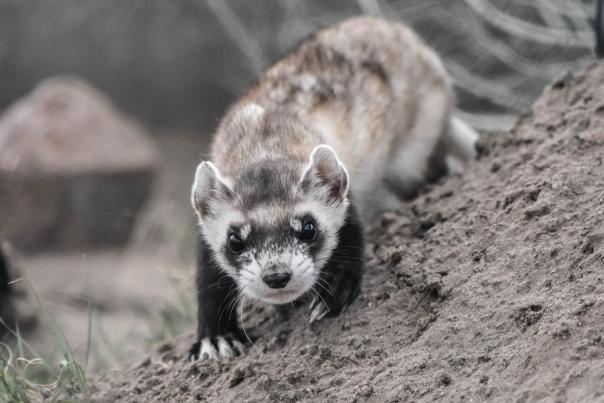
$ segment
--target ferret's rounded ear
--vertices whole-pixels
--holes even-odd
[[[192,187],[191,196],[192,205],[202,219],[211,213],[211,204],[213,200],[226,201],[232,197],[232,191],[228,184],[221,176],[216,166],[212,162],[206,161],[202,161],[198,166],[196,170],[195,177]]]
[[[306,193],[318,192],[326,196],[331,201],[342,201],[346,198],[349,187],[349,179],[347,171],[343,164],[339,159],[333,148],[327,145],[319,145],[314,148],[310,155],[309,163],[303,174],[298,187],[299,191]]]

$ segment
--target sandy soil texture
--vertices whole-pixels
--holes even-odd
[[[461,177],[451,178],[395,213],[386,214],[370,237],[363,293],[342,316],[310,325],[303,307],[286,320],[260,312],[248,331],[261,336],[247,356],[223,362],[188,362],[181,360],[193,337],[185,337],[162,346],[153,356],[126,371],[107,375],[96,383],[94,399],[100,401],[384,401],[388,402],[421,401],[575,401],[604,401],[604,119],[604,64],[594,65],[578,77],[566,77],[553,84],[511,133],[489,138],[484,155]]]

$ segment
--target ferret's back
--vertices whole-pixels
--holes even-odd
[[[260,78],[257,85],[248,94],[242,102],[255,102],[269,109],[284,107],[322,135],[327,143],[332,145],[353,175],[357,171],[366,169],[368,154],[384,161],[385,150],[390,148],[396,137],[404,137],[414,123],[417,111],[416,99],[421,93],[434,87],[449,94],[449,85],[446,73],[438,57],[410,29],[399,23],[368,17],[358,17],[313,34],[291,53],[266,71]]]
[[[262,152],[266,138],[250,131],[247,137],[238,136],[237,142],[225,141],[229,135],[220,130],[215,141],[213,160],[226,160],[235,155],[254,160],[258,156],[298,153],[299,159],[306,159],[314,146],[325,142],[333,147],[348,169],[354,183],[370,182],[375,178],[384,175],[391,149],[399,145],[416,122],[418,110],[417,98],[434,89],[451,97],[446,73],[438,57],[409,29],[399,23],[368,17],[360,17],[351,19],[313,34],[298,47],[263,73],[254,87],[239,101],[237,105],[257,104],[264,108],[268,115],[290,116],[310,127],[317,135],[296,137],[296,147],[292,148],[291,130],[271,136],[270,153]],[[238,151],[234,154],[223,145],[233,143]]]

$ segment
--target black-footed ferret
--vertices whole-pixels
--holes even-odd
[[[190,350],[193,357],[216,359],[245,353],[244,339],[233,307],[242,296],[274,304],[285,304],[304,298],[310,299],[310,321],[338,315],[359,293],[363,262],[363,224],[384,209],[397,208],[401,198],[413,197],[422,184],[437,179],[451,170],[461,170],[465,161],[474,157],[477,134],[466,124],[452,116],[452,92],[449,78],[438,56],[410,29],[399,23],[364,17],[352,19],[316,33],[302,43],[298,48],[264,72],[254,87],[226,113],[217,131],[212,147],[211,160],[198,164],[192,189],[192,202],[199,220],[201,236],[197,276],[198,312],[197,341]]]

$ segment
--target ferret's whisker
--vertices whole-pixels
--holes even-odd
[[[243,322],[243,307],[245,304],[246,296],[244,295],[241,303],[241,307],[239,317],[240,324],[243,332],[248,341],[255,347],[255,344],[248,335]]]
[[[322,287],[326,292],[332,296],[335,296],[335,294],[332,288],[327,284],[327,287],[322,284],[318,281],[315,284]],[[317,280],[320,280],[322,279],[317,278]],[[328,287],[330,288],[327,288]]]

